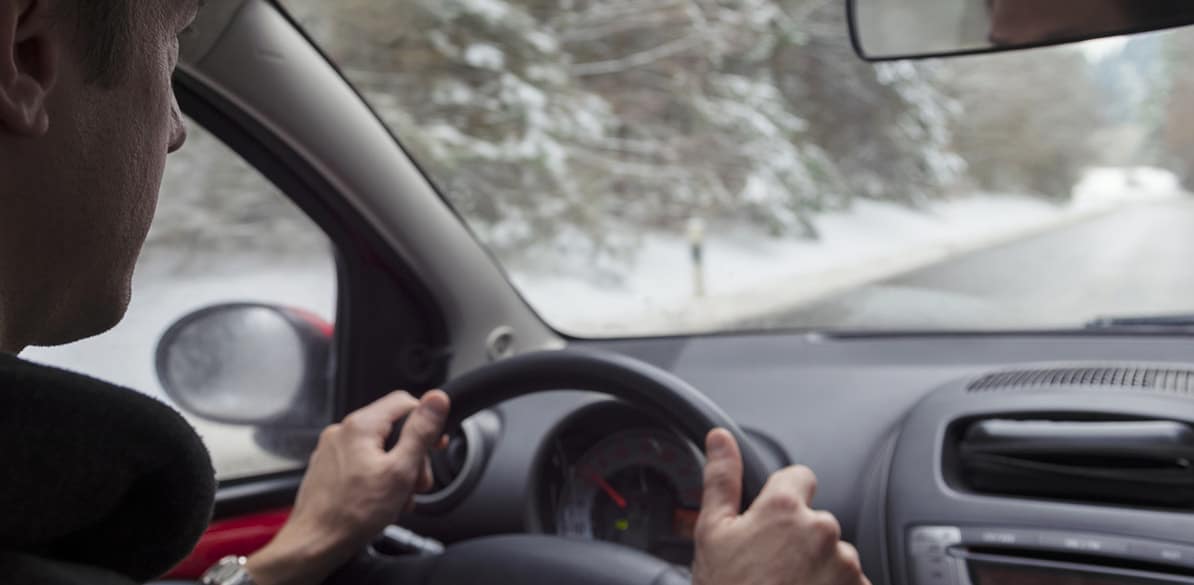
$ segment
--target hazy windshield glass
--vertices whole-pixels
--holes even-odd
[[[1150,315],[1194,311],[1194,205],[1181,186],[1194,165],[1194,68],[1187,56],[1194,34],[1186,30],[1011,54],[915,63],[866,64],[852,53],[840,0],[287,0],[283,1],[363,93],[503,266],[521,293],[550,324],[582,337],[771,328],[870,330],[977,330],[1074,328],[1100,316]]]

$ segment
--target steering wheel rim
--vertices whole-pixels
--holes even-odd
[[[564,349],[528,353],[483,366],[446,383],[442,389],[450,397],[452,406],[447,426],[454,429],[466,418],[513,398],[547,391],[576,390],[606,394],[638,407],[673,426],[703,451],[706,433],[717,427],[726,428],[736,439],[743,457],[743,511],[760,492],[771,471],[743,430],[713,401],[678,376],[642,361],[624,355],[586,350]]]
[[[509,399],[547,391],[570,390],[591,391],[618,398],[665,421],[703,450],[706,433],[718,427],[727,429],[737,440],[743,459],[742,509],[746,509],[761,490],[772,471],[742,430],[720,407],[685,381],[667,371],[628,356],[586,350],[568,349],[529,353],[482,366],[443,385],[453,404],[446,428],[455,428],[466,418]],[[579,541],[544,535],[511,535],[471,540],[449,548],[442,556],[389,559],[367,554],[340,570],[328,583],[421,583],[431,585],[450,584],[473,575],[470,582],[477,582],[476,575],[482,575],[494,582],[515,585],[548,582],[605,585],[653,585],[687,582],[670,564],[637,550],[598,541]],[[400,424],[390,438],[396,442]]]

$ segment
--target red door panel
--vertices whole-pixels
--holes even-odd
[[[283,509],[235,518],[212,523],[190,555],[163,578],[197,580],[206,571],[224,557],[232,555],[247,556],[264,547],[277,533],[286,521],[290,513],[290,509]]]

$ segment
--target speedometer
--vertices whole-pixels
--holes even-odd
[[[665,431],[645,429],[620,432],[603,439],[582,455],[568,471],[556,519],[557,532],[563,536],[610,541],[639,549],[672,562],[686,564],[692,561],[693,529],[701,501],[703,456],[692,445]]]

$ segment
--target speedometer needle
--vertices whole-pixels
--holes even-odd
[[[627,500],[601,476],[595,473],[591,473],[587,475],[588,479],[603,490],[619,508],[626,509],[628,505]]]

